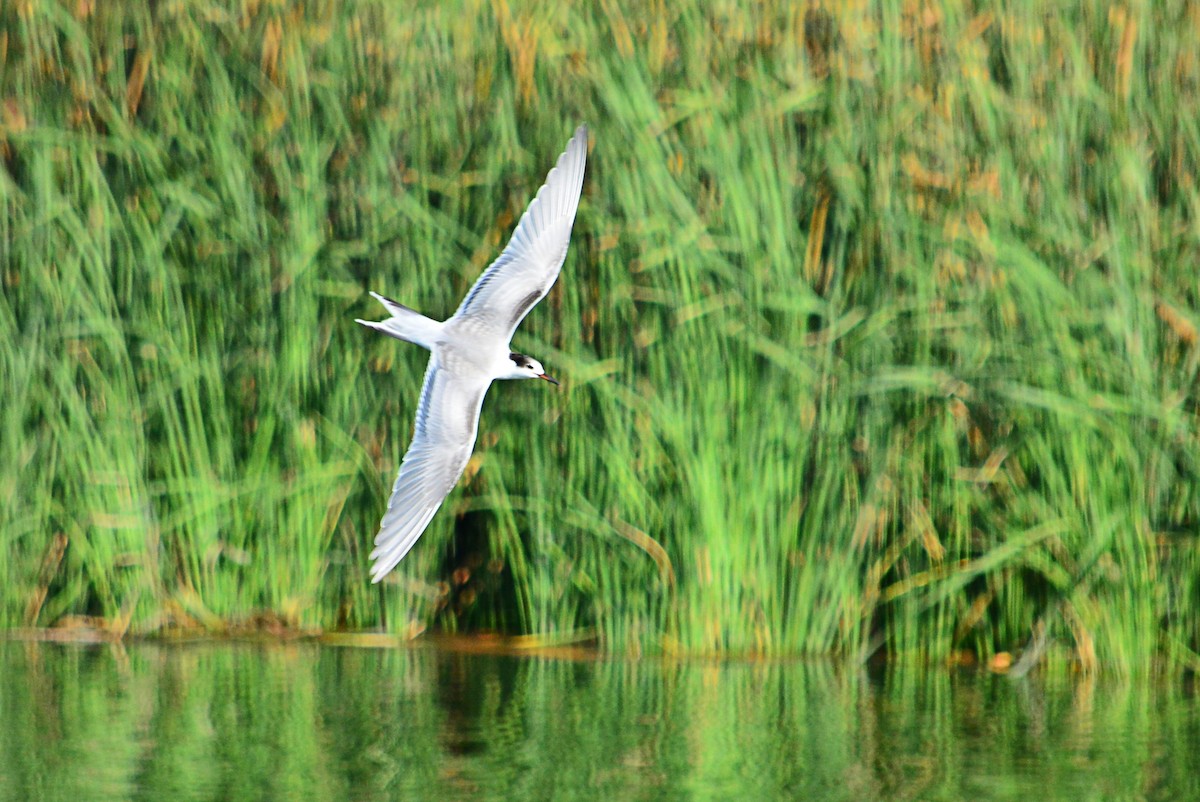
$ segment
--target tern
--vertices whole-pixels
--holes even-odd
[[[391,337],[421,345],[431,352],[415,416],[414,434],[402,463],[370,557],[372,582],[377,584],[408,554],[458,481],[472,453],[483,399],[493,380],[539,378],[558,385],[538,360],[511,350],[511,336],[527,314],[551,290],[564,262],[583,184],[588,140],[587,127],[580,125],[521,218],[504,250],[477,280],[453,315],[441,323],[375,292],[370,293],[391,315],[386,321],[355,321]]]

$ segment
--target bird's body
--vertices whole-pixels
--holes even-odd
[[[413,439],[403,460],[372,554],[372,581],[379,582],[409,552],[459,478],[473,451],[482,401],[494,379],[541,378],[556,383],[535,359],[510,351],[512,333],[531,308],[545,296],[556,279],[565,258],[582,186],[587,147],[587,128],[580,126],[520,221],[504,251],[478,279],[453,316],[440,323],[374,292],[370,294],[383,304],[392,317],[381,322],[356,320],[361,324],[432,351],[417,408]]]

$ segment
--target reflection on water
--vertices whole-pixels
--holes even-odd
[[[96,800],[685,799],[938,800],[1039,799],[1200,799],[1200,702],[1184,688],[1159,684],[1030,679],[1019,683],[981,674],[897,670],[876,677],[830,664],[586,662],[472,655],[424,647],[402,650],[342,649],[309,645],[76,647],[0,642],[0,800]]]

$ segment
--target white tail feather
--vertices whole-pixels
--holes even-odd
[[[376,293],[369,293],[382,303],[392,316],[385,321],[371,321],[356,319],[356,322],[392,337],[417,344],[431,350],[441,331],[443,324]]]

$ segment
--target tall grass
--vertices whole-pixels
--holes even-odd
[[[0,242],[3,248],[0,564],[4,624],[48,624],[85,613],[122,632],[224,624],[255,615],[318,627],[501,628],[550,636],[595,632],[614,651],[894,654],[947,659],[1020,648],[1134,672],[1162,654],[1194,667],[1200,645],[1197,430],[1200,90],[1196,12],[1188,3],[1062,9],[1044,2],[879,3],[815,3],[546,6],[511,3],[410,4],[12,3],[0,10]],[[563,392],[507,384],[491,390],[472,466],[418,546],[381,593],[366,582],[367,549],[408,437],[425,353],[360,331],[352,318],[374,314],[364,290],[379,289],[432,315],[446,315],[498,249],[576,123],[594,130],[588,182],[562,282],[526,321],[515,342],[565,379]]]

